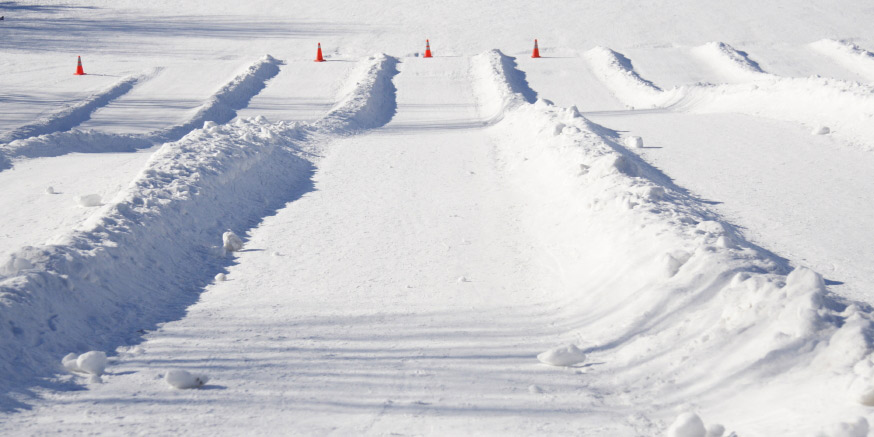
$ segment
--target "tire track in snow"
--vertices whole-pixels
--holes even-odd
[[[0,151],[7,161],[30,158],[59,156],[70,153],[128,152],[167,142],[177,141],[190,132],[203,126],[206,121],[223,124],[236,117],[236,111],[245,108],[251,98],[265,88],[267,81],[279,73],[282,62],[268,55],[254,63],[244,72],[234,78],[215,93],[197,112],[191,119],[184,123],[147,134],[118,134],[106,133],[90,130],[74,130],[52,133],[14,141],[4,145]]]
[[[312,162],[304,158],[318,155],[318,146],[327,136],[349,134],[380,126],[390,120],[395,111],[394,88],[390,84],[397,60],[380,54],[362,62],[362,67],[350,79],[354,85],[322,122],[311,125],[281,122],[273,124],[260,117],[223,125],[207,120],[203,129],[196,129],[175,142],[167,143],[153,155],[147,166],[125,191],[121,201],[111,205],[58,245],[24,248],[0,265],[0,329],[9,329],[0,339],[0,410],[26,408],[19,400],[32,395],[30,386],[40,377],[56,373],[58,360],[69,351],[112,350],[119,345],[138,342],[144,329],[152,329],[158,323],[179,318],[213,276],[231,262],[219,246],[223,230],[232,229],[241,234],[274,211],[311,189]],[[259,89],[258,81],[242,80],[239,85],[224,88],[231,94]],[[233,108],[249,98],[229,99],[216,98],[214,107]],[[249,71],[259,71],[265,63],[276,67],[277,61],[267,57]],[[231,112],[219,110],[219,119],[230,117]],[[212,111],[202,111],[203,119],[210,119]]]

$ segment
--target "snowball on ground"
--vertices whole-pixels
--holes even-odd
[[[103,374],[107,364],[107,357],[104,351],[91,351],[83,354],[78,357],[76,363],[80,371],[99,376]]]
[[[70,353],[62,358],[62,364],[65,369],[70,372],[79,372],[80,370],[77,364],[77,360],[79,355],[75,353]]]
[[[45,190],[45,193],[48,194],[55,194],[55,191],[53,187],[52,186],[48,186]]]
[[[194,375],[184,370],[169,370],[165,376],[165,381],[170,385],[178,389],[182,389],[197,388],[203,386],[208,381],[208,377],[201,375]]]
[[[830,128],[826,126],[817,126],[812,129],[812,134],[815,135],[825,135],[830,133]]]
[[[586,358],[586,354],[575,345],[571,344],[569,345],[561,346],[542,353],[537,356],[538,360],[543,363],[555,366],[571,366],[583,362]]]
[[[669,437],[706,437],[707,431],[701,418],[695,413],[688,412],[679,415],[672,425],[668,428],[667,435]]]
[[[224,249],[229,252],[233,252],[241,250],[243,246],[243,242],[236,234],[229,230],[222,235]]]
[[[87,194],[89,195],[78,196],[76,199],[79,205],[83,207],[93,207],[101,205],[101,196],[97,194]]]
[[[217,282],[221,282],[226,280],[226,275],[223,273],[218,273],[215,277],[215,281]]]
[[[637,136],[630,136],[625,138],[625,145],[629,148],[642,148],[643,146],[643,141],[641,137]]]

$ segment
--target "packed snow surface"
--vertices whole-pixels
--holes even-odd
[[[307,435],[478,435],[867,436],[874,397],[874,239],[874,124],[871,7],[862,1],[697,2],[445,2],[414,4],[335,0],[295,5],[270,0],[201,2],[75,0],[0,4],[0,190],[0,435],[87,434],[222,435],[287,433]],[[89,75],[71,75],[79,54]],[[312,63],[319,42],[328,62]],[[428,38],[437,57],[421,57]],[[530,58],[534,37],[543,57]]]

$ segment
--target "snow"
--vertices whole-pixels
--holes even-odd
[[[166,372],[164,379],[168,384],[177,389],[188,389],[201,387],[210,380],[206,375],[195,375],[183,370],[174,369]]]
[[[96,194],[88,194],[86,195],[77,196],[76,200],[79,205],[83,207],[94,207],[102,205],[100,195]]]
[[[538,360],[543,363],[554,366],[571,366],[579,364],[586,360],[586,354],[575,345],[573,344],[560,346],[542,353],[537,356]]]
[[[13,435],[70,434],[267,434],[279,429],[298,434],[410,435],[866,435],[874,391],[872,243],[874,147],[870,10],[861,2],[651,2],[501,3],[452,1],[415,5],[339,0],[289,6],[272,0],[199,2],[74,0],[41,4],[5,3],[0,53],[0,327],[0,433]],[[73,77],[73,57],[82,54],[88,76]],[[426,37],[434,42],[437,58],[418,57]],[[538,38],[544,58],[529,58],[533,38]],[[319,41],[329,62],[311,62]]]
[[[688,412],[680,415],[676,419],[667,430],[667,437],[706,437],[708,433],[701,418],[695,413]]]
[[[230,252],[234,252],[239,251],[243,248],[243,243],[241,239],[234,233],[228,229],[222,236],[223,247],[226,251]]]

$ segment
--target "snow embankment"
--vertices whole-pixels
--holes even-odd
[[[94,94],[77,104],[71,105],[32,123],[15,129],[0,137],[0,144],[31,137],[70,130],[88,120],[94,111],[107,105],[113,100],[129,92],[137,83],[154,75],[153,72],[151,75],[126,77],[104,90]]]
[[[668,106],[675,101],[670,95],[650,81],[643,78],[636,72],[630,59],[619,53],[608,48],[597,46],[584,53],[584,56],[596,77],[603,82],[620,101],[633,108],[654,107]]]
[[[153,329],[157,323],[181,317],[197,295],[230,260],[222,247],[222,235],[227,229],[243,232],[308,188],[313,165],[303,157],[314,156],[303,151],[308,138],[323,133],[337,133],[337,125],[361,127],[361,123],[344,123],[344,117],[361,121],[368,118],[345,105],[327,116],[334,122],[310,126],[293,123],[270,123],[262,117],[242,119],[224,126],[209,122],[175,142],[166,143],[152,155],[146,167],[113,204],[55,245],[24,248],[0,263],[0,326],[7,330],[0,340],[0,410],[14,404],[16,392],[25,393],[35,377],[56,373],[61,357],[71,351],[106,350],[137,340],[144,329]],[[368,94],[387,90],[373,85],[392,76],[384,56],[366,60],[360,74],[351,78],[354,84],[346,97],[348,101],[375,102]],[[384,107],[394,107],[394,93],[378,96]],[[359,105],[359,111],[373,110],[374,105]]]
[[[208,121],[223,124],[236,117],[236,111],[245,107],[251,98],[264,88],[266,81],[278,74],[281,62],[268,55],[254,63],[215,93],[197,112],[190,120],[181,125],[171,127],[146,134],[119,134],[107,133],[90,130],[74,130],[51,133],[14,141],[2,146],[1,152],[10,160],[27,158],[59,156],[64,154],[78,152],[90,153],[107,152],[128,152],[166,142],[178,140],[188,133],[203,126]]]
[[[831,58],[849,70],[854,72],[874,82],[874,54],[848,41],[839,41],[828,39],[824,39],[810,44],[810,47],[820,53]]]
[[[594,48],[585,54],[592,68],[607,87],[625,104],[634,107],[669,107],[674,110],[698,113],[739,113],[804,124],[812,130],[824,126],[837,135],[865,150],[874,150],[874,90],[874,86],[814,76],[807,78],[786,78],[762,72],[750,59],[722,43],[711,43],[703,47],[711,57],[717,58],[737,75],[746,75],[752,81],[735,84],[697,84],[662,90],[636,73],[622,55],[605,48]]]
[[[711,42],[692,49],[692,53],[696,55],[707,63],[718,72],[724,78],[731,82],[748,82],[770,78],[769,74],[762,70],[758,63],[751,59],[747,53],[736,49],[728,44],[721,42]]]
[[[559,320],[569,331],[555,342],[575,339],[588,362],[600,363],[585,377],[587,389],[600,393],[623,393],[614,401],[649,411],[655,424],[646,434],[662,434],[679,410],[693,404],[705,416],[743,435],[778,435],[787,428],[806,435],[835,422],[850,422],[866,413],[864,392],[874,396],[874,358],[871,354],[872,315],[858,306],[845,304],[829,293],[821,276],[801,266],[792,270],[778,258],[745,241],[731,226],[722,222],[698,200],[673,187],[665,177],[622,147],[616,134],[586,120],[574,107],[563,109],[542,101],[525,105],[522,95],[504,97],[504,119],[492,128],[503,164],[521,191],[529,193],[532,207],[526,221],[547,247],[566,285],[566,311]],[[495,73],[479,79],[487,87],[478,91],[484,99],[509,86],[501,72],[505,63],[499,51],[477,56],[475,72]]]
[[[398,59],[384,54],[377,54],[360,63],[351,74],[357,81],[349,81],[339,94],[341,98],[332,108],[326,116],[313,124],[314,128],[323,132],[351,134],[363,130],[375,128],[386,124],[392,119],[396,111],[396,103],[395,99],[396,90],[391,78],[398,73],[397,67]]]

